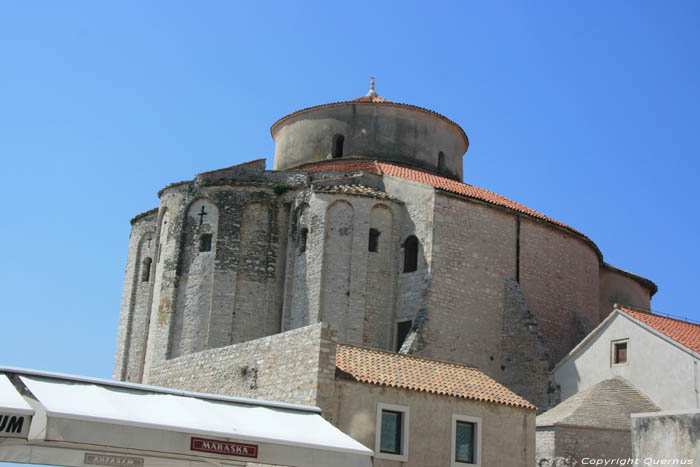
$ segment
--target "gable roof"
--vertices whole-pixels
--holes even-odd
[[[618,307],[618,309],[635,319],[643,323],[682,345],[695,352],[700,354],[700,325],[677,319],[658,315],[648,312],[637,311],[626,307]]]
[[[616,317],[621,315],[627,317],[652,333],[676,345],[680,348],[684,348],[696,355],[700,353],[700,325],[685,321],[653,314],[649,311],[642,311],[615,304],[613,311],[591,331],[565,356],[558,362],[549,373],[553,374],[574,356],[580,353],[592,339],[601,333]]]
[[[336,355],[336,374],[341,378],[359,382],[419,391],[430,393],[536,410],[535,406],[491,378],[476,368],[461,364],[441,361],[370,348],[338,343]]]
[[[602,381],[584,390],[573,395],[553,408],[537,416],[536,423],[537,427],[548,426],[566,426],[600,428],[623,430],[631,430],[630,413],[653,412],[660,410],[653,402],[622,378],[619,377]]]

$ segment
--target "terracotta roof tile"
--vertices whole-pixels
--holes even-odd
[[[336,366],[347,378],[360,382],[413,390],[449,396],[519,407],[536,410],[536,407],[523,398],[514,393],[476,368],[460,364],[429,359],[346,344],[337,344]]]
[[[298,169],[312,172],[317,171],[341,171],[350,172],[357,171],[388,175],[429,185],[439,189],[510,209],[564,228],[573,232],[590,241],[586,236],[577,230],[565,224],[550,218],[545,215],[498,194],[475,186],[459,182],[452,179],[421,170],[401,166],[384,162],[354,159],[345,161],[332,161],[308,164],[296,168]],[[593,244],[594,247],[599,254],[597,247]]]
[[[341,160],[317,162],[302,165],[294,169],[312,172],[321,172],[325,171],[332,172],[364,172],[378,174],[382,174],[382,172],[377,161],[373,161],[364,159],[349,159],[345,160]]]
[[[700,353],[700,325],[677,319],[657,315],[652,313],[637,311],[624,307],[617,307],[621,311],[649,326],[686,347],[695,352]]]
[[[351,102],[362,102],[381,103],[390,103],[392,102],[388,100],[379,96],[363,96],[352,100]]]
[[[319,192],[340,193],[354,195],[362,195],[385,199],[397,199],[387,193],[364,185],[354,184],[349,185],[314,186],[314,191]]]

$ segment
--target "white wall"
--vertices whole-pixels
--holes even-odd
[[[698,386],[698,371],[696,359],[690,351],[677,344],[668,341],[620,311],[616,311],[612,317],[596,335],[577,349],[554,370],[554,381],[561,386],[561,397],[562,401],[574,394],[604,380],[620,376],[628,381],[663,410],[698,409],[696,390]],[[628,360],[626,364],[612,365],[611,356],[611,341],[628,339]]]

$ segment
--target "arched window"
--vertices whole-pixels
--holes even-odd
[[[412,272],[417,270],[419,244],[418,240],[415,236],[411,235],[405,240],[404,245],[404,264],[403,273]]]
[[[208,233],[206,233],[201,235],[200,242],[200,247],[199,251],[202,252],[207,252],[211,251],[212,243],[212,234]]]
[[[437,167],[439,172],[441,172],[444,170],[445,166],[445,157],[443,152],[441,150],[438,155],[438,163]]]
[[[336,134],[333,138],[333,143],[332,158],[341,158],[343,155],[343,150],[344,136],[340,134]]]
[[[300,233],[299,246],[299,252],[302,253],[306,251],[307,243],[308,232],[308,228],[302,228]]]
[[[142,276],[141,278],[142,282],[148,282],[150,277],[150,273],[152,261],[151,257],[147,257],[143,260],[142,265]]]
[[[368,246],[368,251],[371,252],[378,252],[378,248],[380,232],[376,229],[371,228],[369,231]]]

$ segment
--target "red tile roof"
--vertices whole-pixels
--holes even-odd
[[[378,96],[363,96],[352,100],[351,102],[361,102],[382,103],[390,103],[392,102],[388,100],[377,95]]]
[[[536,407],[523,398],[514,393],[476,368],[456,363],[452,363],[346,344],[337,344],[336,367],[342,372],[341,377],[360,382],[425,392],[536,410]]]
[[[513,210],[564,228],[581,236],[590,242],[601,258],[602,256],[595,245],[585,235],[569,226],[546,216],[538,212],[493,192],[471,185],[459,182],[452,179],[430,173],[425,171],[377,161],[357,159],[353,160],[320,162],[299,166],[297,169],[313,172],[318,171],[324,171],[365,172],[392,176],[429,185],[445,191],[461,195]]]
[[[700,325],[677,319],[662,316],[647,312],[643,312],[624,307],[618,307],[618,309],[639,321],[649,326],[686,347],[695,352],[700,353]]]
[[[321,186],[314,186],[313,190],[317,192],[339,193],[343,194],[371,196],[376,198],[389,199],[395,200],[396,198],[386,193],[367,186],[355,184],[346,185],[345,183],[341,185]]]

